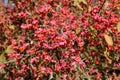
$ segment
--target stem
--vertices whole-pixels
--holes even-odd
[[[0,62],[0,65],[1,63],[5,64],[15,62],[17,60],[8,60],[10,61]]]
[[[91,80],[89,75],[86,73],[84,69],[82,69],[84,76],[88,79],[86,80]]]
[[[104,0],[104,1],[99,9],[98,13],[100,13],[102,9],[103,8],[105,3],[107,0]]]

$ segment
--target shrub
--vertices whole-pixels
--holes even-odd
[[[120,9],[118,0],[17,0],[14,7],[10,8],[5,8],[1,10],[0,21],[0,48],[1,52],[0,59],[0,75],[1,79],[12,80],[85,80],[98,80],[102,79],[103,80],[116,78],[119,74],[120,70],[120,16],[119,9]]]

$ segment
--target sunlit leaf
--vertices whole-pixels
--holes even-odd
[[[88,10],[89,12],[93,9],[92,8],[91,6],[88,6]]]
[[[79,76],[74,79],[76,80],[80,80]]]
[[[87,4],[86,0],[78,0],[78,1],[83,3],[83,4],[87,5]]]
[[[104,4],[104,9],[106,9],[108,7],[109,3],[107,0]]]
[[[12,53],[16,51],[12,49],[11,49],[9,45],[5,51],[7,53]]]
[[[106,68],[107,66],[107,64],[102,62],[102,64],[101,62],[102,68]]]
[[[76,30],[76,34],[79,34],[81,30],[81,28],[77,28]]]
[[[120,57],[120,55],[119,54],[115,54],[114,59],[114,60],[119,61]]]
[[[120,31],[120,20],[117,24],[117,29],[119,33]]]
[[[83,10],[83,9],[79,4],[78,0],[74,0],[74,4],[73,5],[77,7],[81,10]]]
[[[74,4],[73,5],[77,7],[81,10],[83,10],[83,9],[80,5],[79,3],[83,3],[83,4],[87,5],[87,4],[86,0],[74,0]]]
[[[53,79],[53,71],[50,75],[49,80]]]
[[[104,55],[108,61],[109,65],[110,63],[111,65],[112,61],[109,57],[110,53],[107,51],[107,47],[105,52],[104,50]]]
[[[21,76],[20,80],[24,80],[23,76],[22,78]]]
[[[113,46],[113,42],[112,37],[106,34],[105,33],[104,37],[108,45]]]
[[[107,57],[108,63],[111,64],[112,62],[112,60],[111,59]]]
[[[9,25],[8,27],[13,30],[15,29],[15,26],[13,25]]]
[[[90,49],[95,51],[98,52],[97,48],[95,46],[91,46]]]
[[[6,58],[3,52],[0,56],[0,62],[5,62]]]
[[[90,28],[90,30],[94,31],[95,30],[93,26],[88,27]]]
[[[110,54],[109,53],[107,50],[107,48],[105,52],[104,50],[104,55],[105,57],[109,57]]]

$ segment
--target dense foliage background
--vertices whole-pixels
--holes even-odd
[[[8,6],[0,7],[0,79],[3,80],[113,80],[111,79],[119,80],[120,70],[120,4],[119,0],[13,0],[15,5],[16,6]]]

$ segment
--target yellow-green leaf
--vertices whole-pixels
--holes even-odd
[[[12,49],[11,49],[9,45],[5,51],[7,53],[12,53],[16,51]]]
[[[87,5],[87,4],[86,0],[79,0],[79,2],[81,2],[86,5]]]
[[[117,24],[117,29],[119,33],[120,31],[120,20]]]
[[[81,28],[77,28],[76,30],[76,34],[79,34],[81,30]]]
[[[104,9],[106,9],[108,7],[109,3],[107,0],[104,4]]]
[[[112,61],[109,57],[110,53],[107,51],[107,47],[105,51],[104,50],[104,55],[108,61],[109,65],[110,63],[111,65]]]
[[[13,25],[9,25],[8,27],[13,30],[15,29],[15,26]]]
[[[23,76],[22,78],[21,76],[20,80],[24,80]]]
[[[93,26],[90,26],[90,30],[94,31],[95,29],[94,30]]]
[[[80,10],[84,10],[83,9],[79,4],[78,0],[74,0],[74,5],[73,3],[74,6],[79,8]]]
[[[83,10],[83,9],[80,5],[79,3],[83,3],[83,4],[87,5],[87,4],[86,0],[74,0],[74,4],[73,5],[77,7],[81,10]]]
[[[91,6],[88,6],[88,10],[89,12],[93,9],[92,8]]]
[[[109,64],[111,64],[112,63],[112,59],[111,59],[107,57],[106,59],[107,59]]]
[[[98,52],[97,48],[95,46],[91,46],[90,49],[95,51]]]
[[[110,54],[109,53],[107,50],[107,48],[105,52],[104,50],[104,55],[105,57],[109,57]]]
[[[1,63],[5,62],[6,58],[3,52],[0,56],[0,62],[3,62]]]
[[[113,46],[113,42],[112,37],[106,34],[105,33],[104,37],[108,45]]]

